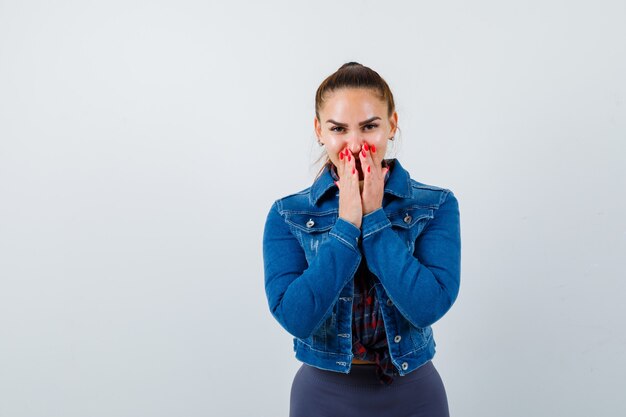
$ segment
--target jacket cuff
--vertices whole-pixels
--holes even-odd
[[[362,219],[362,227],[363,239],[367,238],[373,234],[383,229],[391,226],[391,223],[384,211],[382,207],[366,215]]]
[[[360,252],[358,246],[359,238],[361,234],[361,230],[356,226],[350,222],[344,219],[339,217],[331,230],[328,234],[335,237],[348,246],[357,252]]]

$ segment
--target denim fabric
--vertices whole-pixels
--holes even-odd
[[[263,237],[263,251],[266,295],[271,313],[281,326],[293,336],[293,349],[298,360],[321,369],[349,373],[353,356],[351,331],[355,274],[362,258],[366,259],[368,268],[377,278],[375,288],[387,334],[388,344],[392,360],[400,375],[408,374],[434,357],[436,345],[431,326],[451,308],[459,293],[461,253],[460,218],[458,201],[451,190],[418,182],[412,178],[396,158],[389,161],[391,169],[385,188],[382,207],[362,217],[361,229],[338,216],[338,191],[329,169],[325,169],[309,188],[276,200],[272,205],[267,216]]]

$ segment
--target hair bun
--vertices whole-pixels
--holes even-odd
[[[355,66],[361,66],[363,65],[357,62],[352,61],[344,64],[338,69],[340,70],[348,67]]]

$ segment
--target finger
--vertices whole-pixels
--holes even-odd
[[[343,177],[344,183],[348,183],[352,169],[351,168],[351,163],[349,159],[349,151],[346,147],[342,152],[343,152]]]
[[[347,149],[348,155],[348,169],[349,169],[348,173],[351,174],[351,179],[354,180],[355,176],[357,181],[358,181],[358,173],[356,169],[356,157],[348,150]]]
[[[343,175],[344,167],[344,153],[343,149],[337,154],[338,158],[337,173],[340,179]]]
[[[348,156],[349,152],[347,148],[341,151],[343,156],[341,160],[342,168],[342,174],[340,177],[340,181],[343,186],[344,190],[349,193],[350,187],[352,168],[351,163]]]
[[[344,176],[342,184],[344,192],[354,198],[359,195],[359,187],[358,183],[359,179],[359,174],[356,168],[356,163],[355,156],[351,153],[349,149],[345,149],[347,154],[344,158]]]
[[[376,169],[378,173],[380,171],[382,167],[381,161],[382,163],[381,156],[376,151],[375,145],[370,145],[369,148],[369,152],[371,156],[372,164],[372,169]]]
[[[343,171],[345,178],[346,176],[346,181],[349,179],[352,172],[351,164],[353,163],[353,159],[351,153],[347,147],[343,149]]]

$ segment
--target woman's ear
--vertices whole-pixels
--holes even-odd
[[[389,121],[391,128],[390,135],[391,137],[395,136],[397,128],[398,122],[398,115],[396,111],[394,111],[392,115],[389,120]]]
[[[314,120],[314,127],[315,133],[317,137],[318,142],[321,142],[322,135],[321,134],[321,125],[319,121],[315,115]]]
[[[313,117],[313,127],[315,130],[315,135],[317,136],[317,140],[320,140],[322,137],[322,127],[319,121],[318,119],[317,121],[317,116]]]

